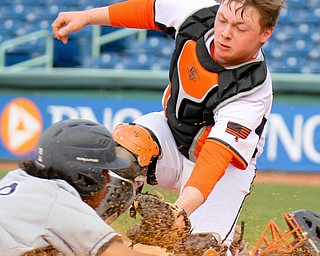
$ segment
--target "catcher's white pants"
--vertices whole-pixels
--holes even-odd
[[[232,241],[234,227],[240,213],[241,207],[245,198],[250,192],[250,188],[255,176],[255,167],[250,164],[246,170],[240,170],[230,165],[227,169],[225,174],[217,184],[208,198],[190,217],[193,228],[193,233],[206,232],[218,232],[225,244],[229,245]],[[156,176],[159,188],[164,189],[174,190],[179,193],[188,179],[192,171],[195,164],[182,155],[178,150],[175,142],[165,118],[162,112],[155,112],[143,116],[137,119],[135,123],[140,124],[152,130],[157,137],[161,147],[161,155],[157,163],[156,170]]]

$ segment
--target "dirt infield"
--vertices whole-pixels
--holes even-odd
[[[0,162],[0,171],[7,171],[12,170],[18,167],[18,164],[15,162]]]
[[[291,184],[308,185],[312,186],[320,186],[320,173],[284,173],[272,171],[263,171],[259,172],[258,170],[255,180],[256,183],[268,183]],[[0,162],[0,170],[5,171],[16,169],[18,166],[18,164],[14,162]]]
[[[314,186],[320,186],[320,173],[284,173],[276,172],[272,171],[274,172],[257,172],[257,174],[255,182],[260,183],[270,183],[289,184],[305,185]]]

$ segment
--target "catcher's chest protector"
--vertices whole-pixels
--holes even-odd
[[[253,61],[233,69],[226,69],[213,60],[205,44],[206,37],[213,32],[214,21],[219,6],[215,6],[197,11],[182,24],[176,38],[176,44],[170,66],[170,80],[171,84],[170,95],[166,104],[165,109],[168,122],[179,149],[186,157],[190,159],[189,150],[201,128],[214,125],[213,111],[219,107],[226,100],[230,101],[239,97],[239,93],[245,92],[249,95],[251,90],[262,84],[266,80],[267,70],[265,61]]]

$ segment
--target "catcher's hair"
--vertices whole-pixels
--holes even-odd
[[[249,7],[253,7],[254,8],[259,12],[260,16],[260,22],[261,30],[263,31],[266,29],[270,28],[275,27],[275,26],[277,22],[282,8],[286,8],[287,5],[286,5],[284,0],[221,0],[221,4],[222,3],[226,2],[229,7],[231,3],[239,3],[241,4],[236,11],[241,13],[241,17],[243,17],[245,9]]]

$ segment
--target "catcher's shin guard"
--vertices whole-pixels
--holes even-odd
[[[155,170],[156,162],[160,153],[160,149],[158,141],[154,134],[148,129],[138,125],[131,123],[129,124],[121,124],[116,126],[112,134],[113,138],[117,144],[121,146],[124,150],[118,149],[118,154],[122,155],[124,158],[129,159],[130,163],[136,162],[137,167],[132,169],[139,169],[142,171],[142,175],[147,175],[147,183],[151,185],[156,185]],[[132,156],[134,160],[137,160],[135,161],[132,160]]]

